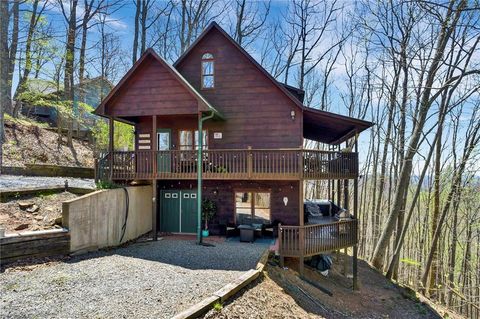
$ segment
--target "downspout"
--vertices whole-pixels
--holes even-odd
[[[197,156],[197,243],[202,245],[202,224],[201,226],[202,218],[202,181],[203,159],[203,122],[214,117],[214,113],[212,110],[211,114],[203,118],[201,111],[198,120],[198,141],[199,141],[198,145]]]

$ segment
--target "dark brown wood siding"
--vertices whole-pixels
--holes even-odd
[[[177,68],[182,75],[216,108],[225,116],[226,122],[210,122],[205,125],[212,131],[222,132],[222,139],[212,140],[210,146],[214,148],[245,148],[249,146],[256,148],[294,148],[302,146],[302,115],[300,109],[258,69],[229,41],[218,31],[213,29],[196,45],[186,58]],[[214,54],[215,68],[215,89],[200,89],[201,71],[201,57],[206,51]],[[295,120],[291,120],[291,110],[295,111]]]
[[[299,203],[299,193],[298,189],[299,185],[298,181],[223,181],[211,181],[207,180],[203,182],[203,197],[208,198],[216,202],[218,210],[217,214],[213,221],[215,223],[228,221],[232,223],[235,221],[235,206],[234,195],[236,190],[243,191],[267,191],[271,193],[271,220],[280,222],[285,225],[299,225],[299,219],[298,213]],[[189,181],[158,181],[158,189],[174,189],[178,190],[185,189],[196,189],[197,182],[195,180]],[[283,200],[284,196],[288,198],[288,203],[286,207]],[[213,191],[217,192],[216,196]]]
[[[141,116],[157,114],[160,115],[183,114],[198,114],[197,101],[177,79],[159,62],[153,58],[148,58],[135,72],[126,84],[106,106],[106,114],[114,116]]]
[[[198,117],[190,115],[182,115],[178,116],[157,116],[157,129],[171,129],[172,149],[178,149],[179,135],[179,130],[196,130],[198,126]],[[139,134],[151,134],[152,130],[152,116],[148,117],[142,117],[138,118],[135,128],[136,136],[136,150],[138,150],[138,139]]]

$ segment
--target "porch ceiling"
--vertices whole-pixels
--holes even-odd
[[[332,145],[337,145],[343,142],[374,125],[373,123],[341,115],[306,107],[304,107],[303,112],[304,123],[303,128],[303,136],[308,139]]]

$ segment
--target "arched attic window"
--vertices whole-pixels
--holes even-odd
[[[213,54],[209,53],[204,53],[202,56],[202,60],[201,64],[202,68],[202,77],[201,81],[202,89],[209,89],[214,88],[214,58]]]

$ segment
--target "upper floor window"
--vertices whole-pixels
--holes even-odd
[[[205,53],[202,57],[202,89],[214,88],[214,58],[213,54],[209,53]]]
[[[179,133],[179,149],[182,150],[189,150],[198,149],[199,144],[198,135],[198,130],[192,131],[194,130],[180,130]],[[203,141],[203,149],[208,149],[208,134],[207,130],[203,130],[203,135],[202,133]]]

